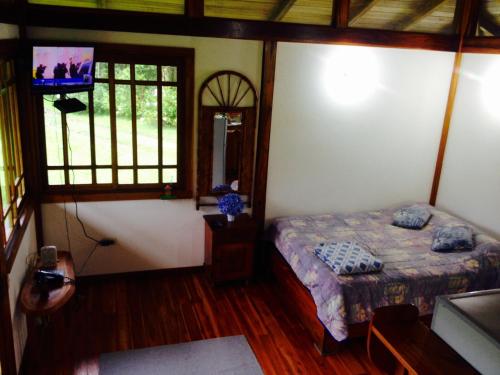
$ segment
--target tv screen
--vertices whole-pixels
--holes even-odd
[[[46,93],[62,93],[88,90],[93,88],[94,52],[94,47],[73,47],[33,46],[33,53],[32,78],[32,86],[35,91]]]

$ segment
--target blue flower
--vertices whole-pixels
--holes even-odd
[[[244,203],[239,195],[235,193],[229,193],[219,198],[218,205],[220,212],[227,215],[231,215],[236,216],[242,212],[244,207]]]

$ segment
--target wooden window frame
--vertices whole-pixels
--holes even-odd
[[[162,82],[160,74],[157,82],[149,81],[136,81],[132,73],[130,80],[115,80],[111,70],[107,79],[95,79],[96,83],[110,83],[110,118],[112,154],[110,166],[96,165],[93,126],[93,102],[89,100],[89,109],[91,148],[91,164],[84,166],[69,166],[66,147],[63,147],[64,155],[64,165],[60,167],[47,166],[45,143],[43,100],[43,96],[36,97],[41,128],[40,151],[40,172],[44,190],[42,202],[59,202],[67,200],[69,194],[81,201],[122,200],[135,199],[158,199],[163,190],[160,170],[165,168],[160,158],[158,165],[143,166],[137,164],[137,145],[135,117],[132,113],[133,145],[133,166],[118,166],[116,140],[116,110],[114,94],[115,84],[124,84],[131,85],[132,102],[136,101],[134,91],[135,85],[154,86],[158,88],[173,86],[177,87],[178,94],[177,147],[177,183],[172,184],[174,198],[183,199],[192,198],[193,194],[192,184],[193,124],[194,80],[194,49],[186,48],[154,47],[122,44],[78,43],[78,45],[95,46],[95,61],[113,64],[131,64],[131,74],[133,65],[158,65],[157,73],[161,74],[161,66],[177,66],[177,83]],[[64,170],[66,175],[72,169],[91,169],[93,184],[63,185],[48,185],[48,170]],[[158,169],[160,182],[152,184],[137,184],[137,174],[139,169]],[[107,167],[112,169],[113,184],[96,184],[96,170],[97,168]],[[120,169],[133,169],[135,183],[130,185],[119,185],[116,172]],[[36,41],[34,45],[75,45],[77,43]],[[158,132],[161,137],[161,116],[158,112]],[[63,146],[68,144],[63,130]],[[163,151],[159,144],[159,157]],[[89,93],[90,99],[94,93]],[[64,180],[68,182],[67,175]]]
[[[19,100],[17,80],[16,63],[15,59],[18,49],[17,40],[0,41],[0,60],[11,62],[12,76],[5,81],[2,73],[0,76],[0,97],[1,105],[4,110],[8,107],[8,114],[4,115],[3,120],[7,126],[0,128],[3,153],[2,157],[9,168],[16,168],[10,171],[6,184],[10,188],[8,204],[0,199],[2,210],[0,230],[0,237],[2,250],[2,256],[6,262],[8,272],[10,272],[26,227],[33,209],[32,204],[29,199],[26,176],[27,174],[23,157],[22,130],[19,108]],[[12,213],[13,220],[10,234],[6,235],[4,222],[7,216]],[[22,185],[22,195],[19,197],[19,189]],[[8,209],[4,210],[7,205]]]

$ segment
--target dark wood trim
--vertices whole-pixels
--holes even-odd
[[[14,229],[10,239],[5,249],[7,265],[7,270],[10,274],[22,241],[33,212],[33,202],[29,201],[24,203],[25,204],[22,210],[19,215],[19,221],[16,225]]]
[[[456,27],[457,34],[461,36],[461,42],[463,42],[464,37],[474,37],[476,34],[479,18],[480,11],[482,3],[482,0],[457,0],[457,4],[456,6],[457,12],[455,17]]]
[[[475,30],[474,23],[477,22],[477,15],[480,4],[480,0],[473,0],[469,1],[460,1],[457,5],[458,8],[456,13],[459,17],[456,16],[459,38],[458,50],[455,56],[448,97],[441,135],[438,153],[435,168],[429,203],[432,205],[436,204],[442,170],[446,149],[448,137],[454,106],[456,94],[460,73],[462,58],[462,52],[465,36]]]
[[[98,275],[90,275],[78,276],[77,280],[77,284],[87,284],[103,282],[103,281],[118,280],[122,281],[125,280],[131,280],[149,277],[153,275],[157,276],[170,275],[184,275],[203,272],[205,271],[205,266],[192,266],[190,267],[184,267],[163,269],[140,271],[135,271],[119,273],[108,274]]]
[[[310,25],[277,22],[227,19],[210,17],[194,18],[175,15],[133,12],[99,9],[49,6],[29,4],[27,11],[27,21],[30,26],[38,26],[133,32],[242,39],[272,41],[279,41],[336,44],[348,44],[403,48],[453,51],[457,49],[457,36],[439,35],[435,34],[381,30],[372,30],[356,28],[334,28],[330,26]]]
[[[0,22],[2,23],[13,24],[18,24],[19,16],[19,10],[17,6],[13,4],[4,3],[0,3]]]
[[[80,202],[105,201],[137,200],[148,200],[153,199],[160,200],[160,196],[164,191],[158,190],[156,191],[136,191],[132,192],[120,191],[111,191],[109,192],[97,191],[77,192],[73,194],[72,192],[49,193],[45,193],[42,197],[41,203],[58,203],[72,201],[73,197]],[[169,198],[169,200],[188,199],[194,198],[192,192],[177,192],[173,191],[174,198]]]
[[[268,164],[272,115],[275,73],[277,46],[277,42],[273,41],[264,42],[262,66],[260,103],[259,109],[258,132],[257,138],[256,159],[254,179],[253,210],[253,216],[257,221],[259,230],[263,229],[265,214],[267,188]]]
[[[462,57],[462,53],[457,53],[455,57],[452,76],[449,90],[448,97],[439,146],[435,168],[433,182],[431,190],[431,195],[429,203],[434,206],[436,203],[438,193],[444,158],[450,126],[452,116],[459,76],[459,72],[461,65]]]
[[[20,43],[18,39],[1,39],[0,42],[0,57],[8,59],[16,58],[18,56],[20,48]]]
[[[204,0],[185,0],[185,15],[189,17],[203,17],[204,15]]]
[[[464,53],[475,53],[496,54],[500,53],[500,37],[466,37],[464,39],[462,51]]]
[[[9,375],[17,375],[15,348],[11,315],[8,285],[8,273],[4,261],[0,260],[0,328],[1,332],[0,339],[0,365],[2,374]]]
[[[348,28],[349,18],[350,4],[350,0],[335,0],[333,4],[332,22],[332,26],[339,28]]]

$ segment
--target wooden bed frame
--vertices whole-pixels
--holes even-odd
[[[338,351],[347,340],[340,342],[334,338],[317,317],[317,307],[309,291],[298,278],[288,263],[272,243],[268,243],[265,247],[266,256],[270,271],[279,289],[279,293],[282,301],[288,309],[294,312],[311,335],[315,346],[322,355],[332,354]],[[369,324],[369,321],[361,323],[351,324],[348,327],[348,337],[350,338],[367,336]],[[419,318],[426,324],[429,325],[433,315],[427,315]]]

